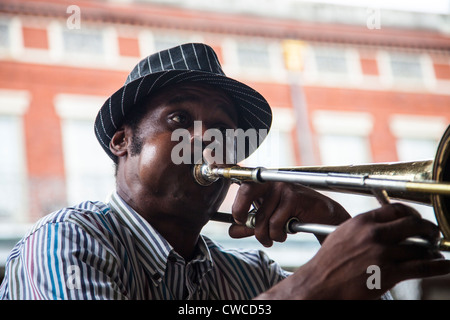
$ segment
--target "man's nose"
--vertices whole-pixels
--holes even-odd
[[[201,121],[194,121],[194,125],[190,132],[191,138],[191,142],[194,142],[194,140],[201,141],[203,141],[203,137],[205,133],[208,129],[206,125]]]
[[[192,129],[190,133],[191,141],[191,148],[193,160],[193,163],[199,163],[204,161],[204,160],[208,161],[208,159],[204,159],[204,151],[207,146],[207,145],[203,139],[205,131],[209,129],[200,121],[195,121],[193,131]]]

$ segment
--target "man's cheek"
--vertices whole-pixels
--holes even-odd
[[[156,146],[152,145],[145,145],[141,152],[141,163],[143,164],[147,164],[152,163],[156,160],[157,156],[158,155]]]

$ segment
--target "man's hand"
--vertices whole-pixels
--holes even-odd
[[[423,218],[412,208],[399,204],[390,204],[352,218],[338,203],[311,189],[296,184],[278,183],[266,183],[262,184],[244,183],[239,189],[232,210],[233,216],[238,224],[233,224],[229,231],[230,235],[237,238],[253,235],[265,246],[271,246],[274,241],[282,241],[286,240],[285,224],[292,217],[297,217],[301,222],[340,225],[336,230],[325,238],[318,238],[323,242],[321,248],[314,257],[291,276],[281,282],[259,297],[265,299],[373,299],[378,298],[397,283],[408,279],[442,275],[450,272],[450,261],[444,259],[439,252],[423,247],[402,243],[407,237],[421,237],[434,243],[440,236],[438,227]],[[380,267],[381,289],[369,289],[367,285],[368,274],[367,268],[373,265]],[[248,212],[254,201],[259,206],[255,221],[255,230],[244,227]]]
[[[419,217],[414,210],[406,206],[398,204],[391,204],[358,216],[345,222],[326,238],[321,248],[314,257],[291,276],[281,282],[259,297],[263,299],[373,299],[378,298],[397,283],[408,279],[435,276],[450,273],[450,261],[444,259],[439,252],[418,246],[402,243],[406,238],[416,236],[422,237],[432,242],[436,241],[439,236],[439,229],[434,224]],[[380,289],[369,289],[367,283],[368,276],[367,268],[373,265],[378,266],[380,270]]]
[[[234,224],[230,227],[229,232],[230,236],[234,238],[240,238],[255,235],[257,240],[267,247],[271,246],[274,241],[282,242],[286,240],[285,226],[288,220],[293,217],[297,217],[301,223],[315,223],[337,225],[347,220],[351,217],[342,206],[333,200],[309,188],[296,184],[280,183],[265,183],[261,184],[253,183],[243,183],[239,189],[232,209],[232,213],[234,218],[238,224]],[[256,215],[256,225],[254,230],[244,226],[247,216],[253,202],[258,203],[258,211]],[[323,241],[324,237],[318,237],[319,241]]]

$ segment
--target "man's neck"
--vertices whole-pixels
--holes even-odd
[[[199,238],[200,230],[195,231],[190,228],[186,228],[186,224],[180,221],[170,222],[166,221],[162,222],[158,219],[155,219],[144,217],[168,242],[174,249],[178,254],[184,258],[186,262],[191,260],[193,258]]]
[[[132,197],[131,198],[128,194],[119,188],[117,190],[118,195],[135,211],[141,216],[156,230],[161,234],[180,256],[182,256],[186,261],[190,261],[193,257],[195,252],[201,229],[203,224],[190,220],[188,221],[182,219],[178,216],[160,212],[158,210],[158,205],[151,206],[141,204]],[[147,210],[144,208],[150,208]]]

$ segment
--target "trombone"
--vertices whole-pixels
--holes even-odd
[[[193,169],[193,176],[197,183],[204,186],[210,185],[221,178],[230,179],[236,182],[250,181],[262,183],[267,181],[297,183],[320,190],[342,192],[375,196],[381,204],[388,203],[390,198],[394,199],[410,201],[433,206],[434,211],[440,230],[444,237],[436,243],[430,243],[422,238],[414,237],[408,238],[405,242],[429,247],[444,251],[450,251],[450,125],[446,130],[440,141],[434,160],[383,163],[343,166],[318,166],[296,167],[269,169],[261,167],[251,168],[236,166],[226,168],[213,166],[206,164],[196,164]],[[302,223],[294,218],[287,221],[286,228],[287,233],[306,232],[313,233],[317,235],[326,235],[334,231],[338,227],[318,224]],[[231,214],[217,212],[211,220],[231,223],[234,221]],[[246,225],[254,229],[254,217],[256,208],[249,213]]]

